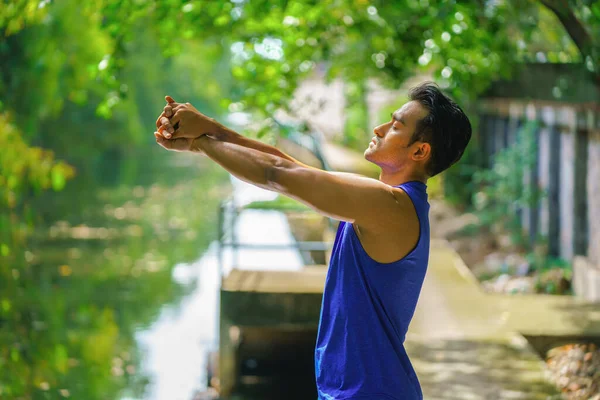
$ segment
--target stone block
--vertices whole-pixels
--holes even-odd
[[[576,295],[583,298],[588,301],[600,302],[600,268],[592,264],[587,258],[580,256],[575,256],[573,264],[573,287]]]

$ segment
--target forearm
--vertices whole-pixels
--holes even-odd
[[[204,153],[207,156],[220,165],[231,174],[242,180],[268,190],[274,190],[270,176],[273,170],[277,166],[285,165],[294,166],[293,162],[263,151],[254,148],[246,147],[236,143],[218,139],[213,136],[204,135],[194,140],[192,146],[192,150]]]
[[[222,127],[219,133],[213,137],[218,140],[223,141],[238,145],[247,148],[252,149],[279,157],[307,168],[313,168],[297,160],[275,147],[259,141],[248,138],[236,132],[225,127]]]

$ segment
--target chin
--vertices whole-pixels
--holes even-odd
[[[368,161],[373,162],[373,151],[370,150],[372,149],[367,148],[364,152],[364,158]]]

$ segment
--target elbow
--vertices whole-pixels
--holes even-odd
[[[264,179],[266,188],[272,191],[280,193],[284,193],[286,190],[285,181],[284,177],[286,173],[290,168],[292,163],[286,160],[277,157],[266,167],[265,172],[265,177]]]

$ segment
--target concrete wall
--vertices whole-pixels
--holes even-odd
[[[288,331],[296,331],[317,330],[322,298],[322,293],[270,293],[233,291],[221,290],[220,301],[220,344],[219,365],[220,393],[224,398],[228,398],[239,384],[240,360],[239,348],[244,340],[245,327],[250,327],[255,330],[260,327],[274,329],[284,329]]]
[[[589,114],[589,122],[590,132],[588,144],[588,177],[587,181],[588,193],[589,236],[588,247],[588,256],[595,265],[600,265],[600,113]]]

